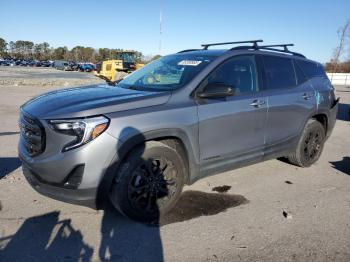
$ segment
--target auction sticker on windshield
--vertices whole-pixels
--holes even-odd
[[[203,61],[189,60],[183,60],[179,62],[178,65],[191,66],[197,66]]]

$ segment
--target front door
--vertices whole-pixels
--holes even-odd
[[[207,86],[213,83],[220,83],[232,87],[234,91],[234,95],[223,98],[198,99],[199,132],[199,142],[201,163],[228,158],[234,159],[247,153],[261,155],[264,145],[264,129],[267,111],[267,105],[266,100],[263,96],[259,96],[257,92],[258,88],[258,77],[255,58],[252,54],[233,57],[225,61],[210,73],[200,86]]]

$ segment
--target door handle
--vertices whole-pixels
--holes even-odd
[[[304,100],[310,100],[311,96],[310,94],[304,93],[303,96]]]
[[[265,104],[265,101],[259,100],[254,100],[250,105],[254,107],[258,108]]]

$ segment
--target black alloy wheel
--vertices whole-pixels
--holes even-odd
[[[163,157],[157,159],[149,160],[140,164],[133,173],[128,186],[128,198],[131,204],[135,209],[149,213],[155,212],[158,209],[162,209],[173,197],[178,187],[178,183],[177,172],[171,160]]]
[[[149,141],[144,144],[137,147],[131,151],[118,169],[111,187],[109,195],[112,204],[123,214],[132,219],[143,222],[148,222],[157,223],[162,215],[168,212],[176,203],[180,196],[185,181],[186,167],[184,163],[184,156],[173,147],[159,141]]]

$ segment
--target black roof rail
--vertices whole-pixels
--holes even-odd
[[[187,50],[183,50],[176,53],[182,53],[186,52],[195,51],[202,50],[200,49],[185,49]]]
[[[284,49],[283,51],[289,52],[288,46],[293,46],[295,45],[291,43],[289,44],[281,44],[267,45],[259,46],[259,48],[268,48],[279,47],[283,47]]]
[[[258,50],[262,50],[284,53],[290,54],[296,56],[303,57],[301,58],[306,58],[305,56],[299,53],[291,51],[288,48],[288,46],[294,46],[294,44],[277,44],[273,45],[255,46],[254,47],[250,46],[240,46],[229,49],[232,50],[251,50],[249,49]],[[276,47],[282,47],[283,49],[284,50],[273,48]]]
[[[265,47],[267,48],[262,47],[264,48],[260,48],[257,50],[264,50],[276,52],[291,54],[291,55],[298,56],[304,58],[305,58],[307,57],[302,54],[296,52],[281,50],[273,48]]]
[[[239,41],[233,42],[226,42],[218,43],[206,44],[202,44],[203,49],[189,49],[178,52],[179,53],[202,50],[206,50],[211,46],[223,45],[236,44],[241,44],[250,43],[254,44],[250,46],[246,45],[245,45],[234,47],[228,50],[263,50],[276,52],[285,53],[304,58],[306,58],[305,56],[299,53],[291,51],[287,48],[290,46],[294,46],[295,45],[291,43],[287,44],[261,45],[258,45],[259,42],[263,42],[264,41],[260,39],[258,40]],[[281,50],[282,49],[277,49],[277,47],[284,48]]]
[[[207,51],[208,47],[212,46],[223,45],[235,44],[252,43],[253,45],[253,47],[257,47],[259,45],[256,43],[261,42],[262,42],[264,41],[260,39],[258,40],[252,40],[244,41],[228,42],[217,43],[207,44],[203,44],[201,45],[205,51],[206,49]]]
[[[302,54],[296,52],[288,51],[281,50],[273,48],[265,47],[266,48],[261,48],[261,50],[265,50],[270,51],[283,53],[290,54],[295,56],[299,56],[303,58],[305,58],[307,57]],[[260,51],[260,48],[259,49]]]

